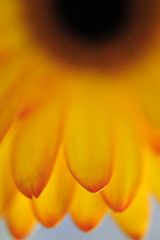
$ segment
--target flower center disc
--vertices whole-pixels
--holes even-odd
[[[83,70],[91,72],[95,71],[107,73],[118,73],[122,69],[126,70],[145,57],[146,52],[149,52],[155,44],[155,41],[159,41],[158,35],[160,22],[160,16],[159,12],[160,6],[160,1],[156,0],[23,0],[22,3],[24,11],[24,19],[28,28],[31,38],[35,41],[35,46],[48,56],[53,61],[68,68],[82,71]]]
[[[105,40],[109,38],[115,37],[123,28],[128,19],[129,14],[129,7],[124,0],[91,0],[87,1],[85,0],[60,0],[57,7],[58,11],[59,19],[61,19],[62,24],[66,26],[71,32],[77,35],[77,37],[81,37],[86,40],[90,40],[92,41],[101,39],[105,38]]]

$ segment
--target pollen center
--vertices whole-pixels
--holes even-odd
[[[69,30],[76,35],[81,37],[85,39],[94,40],[100,39],[105,37],[106,38],[111,38],[115,36],[120,33],[127,21],[129,9],[127,5],[125,0],[59,0],[57,8],[58,8],[58,16],[62,23]]]

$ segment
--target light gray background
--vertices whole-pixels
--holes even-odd
[[[111,218],[106,217],[106,218],[101,225],[97,229],[90,233],[83,233],[76,228],[71,221],[68,215],[63,222],[60,225],[53,229],[48,230],[41,227],[36,230],[31,237],[30,237],[25,240],[99,240],[128,240],[128,238],[121,233],[121,232],[110,219]],[[152,221],[151,228],[145,240],[160,240],[160,208],[158,204],[154,204],[153,215],[153,219]],[[0,240],[12,240],[12,239],[7,232],[7,231],[3,222],[1,222],[0,227]]]

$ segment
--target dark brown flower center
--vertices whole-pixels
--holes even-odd
[[[26,22],[31,37],[34,41],[36,47],[41,49],[48,56],[55,61],[68,67],[92,71],[102,71],[107,72],[109,71],[118,72],[117,69],[127,69],[128,66],[137,63],[140,58],[144,56],[153,47],[159,31],[160,21],[160,0],[23,0],[22,2],[24,9],[24,19]]]
[[[105,39],[109,39],[118,35],[120,31],[123,31],[124,26],[128,22],[130,13],[129,4],[126,3],[125,0],[88,0],[90,1],[84,0],[59,0],[57,3],[57,11],[59,20],[61,20],[61,24],[67,28],[71,32],[81,38],[88,40],[93,41],[105,38]],[[55,8],[55,4],[53,4],[52,8]]]

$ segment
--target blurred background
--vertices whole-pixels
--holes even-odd
[[[102,222],[98,228],[93,231],[89,233],[84,233],[80,231],[75,227],[71,221],[69,216],[67,216],[61,224],[56,227],[52,229],[46,229],[42,227],[38,227],[35,231],[32,236],[26,239],[27,240],[98,240],[96,239],[105,240],[111,240],[109,239],[116,240],[128,240],[128,239],[112,221],[109,217],[106,217],[104,221]],[[157,203],[154,203],[153,214],[152,220],[151,227],[147,236],[144,240],[160,240],[160,205],[159,207]],[[4,223],[2,221],[0,224],[0,240],[12,240],[12,239],[8,233]]]

